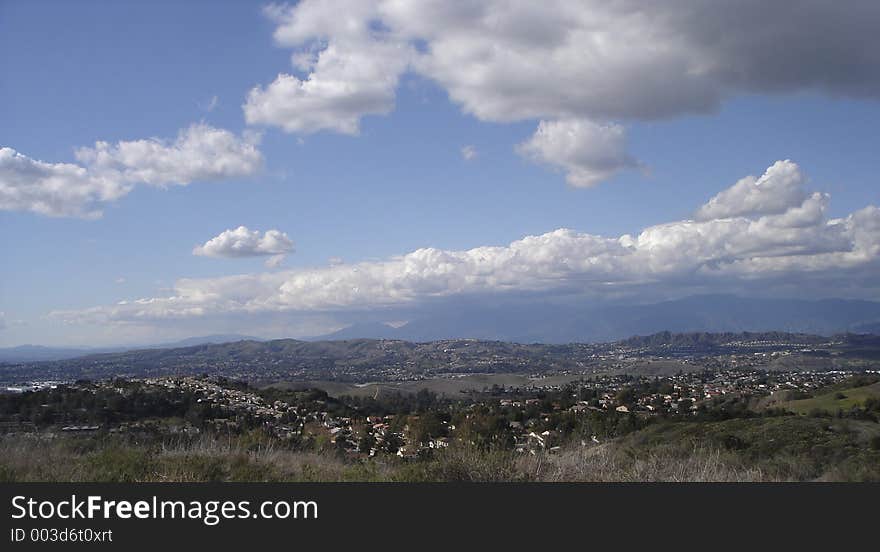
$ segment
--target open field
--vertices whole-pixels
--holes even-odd
[[[673,375],[680,372],[685,373],[702,371],[706,367],[700,362],[687,361],[676,359],[651,359],[647,360],[639,359],[634,359],[622,366],[614,369],[610,373],[617,374],[655,376],[666,376]]]
[[[482,391],[495,385],[509,387],[545,387],[561,385],[584,378],[582,375],[558,375],[543,377],[532,377],[522,374],[473,374],[450,377],[444,377],[404,382],[380,382],[360,384],[317,380],[312,381],[278,382],[265,387],[296,390],[305,389],[320,389],[332,396],[372,397],[390,393],[416,393],[424,388],[445,397],[456,398],[468,393]]]
[[[528,387],[549,387],[562,385],[582,379],[589,379],[591,375],[577,374],[537,376],[519,373],[479,373],[477,374],[458,374],[445,377],[437,377],[405,382],[384,382],[352,383],[322,380],[282,381],[269,384],[263,387],[298,390],[312,388],[320,389],[332,396],[372,397],[386,393],[415,393],[424,388],[445,397],[452,398],[460,397],[464,394],[483,391],[495,386],[527,388]],[[704,368],[701,364],[672,359],[660,360],[634,360],[621,367],[608,371],[612,374],[640,374],[648,376],[661,376],[675,374],[681,372],[696,372]]]
[[[818,410],[834,413],[840,410],[846,410],[863,405],[865,401],[870,398],[880,399],[880,382],[871,385],[856,387],[849,387],[833,391],[811,398],[782,402],[779,406],[796,413],[805,414]]]

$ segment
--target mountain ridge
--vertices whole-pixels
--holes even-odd
[[[506,306],[467,306],[414,318],[402,326],[393,326],[377,321],[362,321],[329,334],[299,339],[310,342],[363,339],[390,339],[419,343],[452,339],[471,339],[520,343],[538,343],[551,344],[611,342],[666,331],[676,333],[703,332],[763,332],[776,331],[827,336],[843,333],[880,333],[880,302],[839,299],[804,300],[800,299],[767,299],[740,297],[733,295],[700,295],[651,304],[623,305],[538,304]],[[0,349],[0,362],[31,362],[70,359],[93,354],[122,352],[132,350],[163,349],[195,345],[236,341],[265,341],[259,338],[236,334],[221,334],[186,339],[175,342],[140,346],[95,348],[56,348],[36,346],[24,346]]]
[[[263,341],[259,338],[237,334],[213,334],[199,337],[193,337],[171,342],[143,345],[108,347],[56,347],[28,344],[12,347],[0,348],[0,362],[12,363],[21,362],[34,362],[64,360],[105,353],[118,353],[136,350],[161,349],[169,349],[209,343],[223,343],[241,340]]]
[[[376,322],[358,323],[329,334],[313,337],[308,340],[367,338],[398,339],[420,342],[456,338],[472,338],[531,343],[607,342],[664,331],[679,332],[707,332],[778,331],[824,335],[866,330],[870,333],[880,327],[880,302],[839,299],[806,300],[794,299],[761,299],[718,294],[695,296],[645,305],[591,306],[569,305],[538,305],[503,307],[467,307],[454,311],[416,318],[399,328]]]

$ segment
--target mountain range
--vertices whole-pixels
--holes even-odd
[[[147,345],[108,347],[83,347],[79,348],[51,347],[30,344],[6,348],[0,348],[0,362],[14,363],[19,362],[33,362],[59,360],[74,358],[95,354],[122,352],[135,349],[164,349],[184,347],[206,344],[216,344],[244,340],[261,341],[258,338],[235,334],[218,334],[206,336],[189,338],[173,342]]]
[[[636,335],[648,335],[663,331],[678,332],[753,332],[776,331],[825,335],[848,332],[873,333],[880,331],[880,302],[836,299],[809,300],[744,298],[732,295],[700,295],[677,300],[641,305],[592,306],[575,304],[563,305],[536,305],[508,307],[467,307],[452,311],[417,318],[397,328],[377,322],[355,324],[330,334],[319,336],[313,340],[333,340],[363,338],[398,339],[419,342],[458,338],[469,338],[527,343],[557,343],[614,341]]]
[[[327,341],[361,339],[393,339],[414,342],[469,338],[484,340],[549,344],[607,342],[664,332],[760,332],[775,331],[829,336],[846,332],[880,334],[880,302],[859,300],[827,299],[820,300],[747,298],[731,295],[700,295],[669,301],[638,305],[535,304],[511,306],[466,306],[415,317],[407,323],[397,327],[379,322],[361,322],[329,334],[312,337],[308,341]],[[69,359],[86,355],[141,349],[162,349],[260,339],[238,334],[221,334],[186,339],[172,343],[108,348],[58,348],[29,345],[0,349],[0,362],[26,362]]]

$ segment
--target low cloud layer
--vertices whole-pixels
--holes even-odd
[[[257,146],[258,137],[254,135],[239,137],[228,131],[203,124],[195,124],[183,130],[171,141],[155,138],[115,143],[97,142],[94,147],[79,148],[74,154],[79,164],[46,162],[33,159],[10,148],[0,148],[0,209],[27,211],[49,216],[64,217],[98,218],[102,214],[101,205],[116,200],[130,192],[135,185],[148,185],[159,187],[188,184],[198,181],[212,181],[252,175],[262,168],[263,158]]]
[[[294,5],[273,5],[265,10],[276,26],[274,37],[278,45],[292,50],[292,66],[298,76],[282,72],[268,85],[253,88],[243,108],[248,122],[304,134],[323,130],[357,135],[362,117],[392,112],[400,76],[409,71],[436,82],[463,111],[485,122],[543,121],[530,142],[534,159],[562,168],[572,185],[589,186],[632,163],[616,137],[623,129],[608,123],[660,119],[714,111],[728,98],[739,94],[814,91],[834,96],[879,99],[880,91],[880,4],[871,0],[766,2],[761,0],[729,0],[645,2],[639,0],[603,1],[549,0],[545,2],[406,0],[303,0]],[[604,139],[581,139],[547,145],[547,131],[592,124],[593,129],[605,129]]]
[[[202,245],[196,246],[193,250],[193,255],[210,257],[233,258],[268,256],[267,265],[272,268],[279,266],[286,256],[294,250],[294,245],[291,239],[284,233],[278,230],[269,230],[263,233],[257,230],[251,230],[244,226],[240,226],[235,229],[226,230]]]
[[[536,293],[555,296],[618,297],[671,289],[698,292],[744,289],[758,290],[827,287],[839,295],[874,297],[877,290],[876,275],[880,269],[880,209],[870,205],[843,218],[829,219],[825,214],[828,195],[803,191],[804,176],[792,161],[779,161],[761,176],[744,178],[696,210],[698,218],[646,227],[640,234],[605,237],[563,229],[524,238],[505,246],[487,246],[461,251],[424,248],[382,261],[204,279],[178,280],[170,296],[141,299],[82,311],[53,313],[68,321],[127,322],[242,314],[338,312],[407,307],[432,302],[478,296],[511,297]],[[761,196],[742,202],[740,196]]]

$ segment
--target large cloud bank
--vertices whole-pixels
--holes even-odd
[[[293,74],[281,73],[269,85],[253,87],[243,107],[248,123],[276,126],[290,132],[307,133],[325,130],[357,135],[362,116],[387,114],[393,109],[398,81],[407,70],[437,82],[463,111],[483,121],[503,122],[540,119],[541,125],[525,150],[529,158],[561,169],[574,186],[589,186],[635,164],[623,148],[624,127],[607,124],[710,112],[732,95],[752,93],[781,93],[811,90],[836,96],[880,98],[880,3],[871,0],[823,1],[718,0],[646,2],[639,0],[548,0],[544,2],[489,0],[448,2],[443,0],[303,0],[294,5],[273,5],[265,10],[276,26],[274,37],[278,45],[292,50]]]
[[[306,313],[406,307],[444,299],[488,295],[506,297],[535,293],[555,295],[622,296],[659,290],[723,290],[746,285],[768,290],[774,286],[824,286],[838,294],[874,294],[880,272],[880,209],[871,205],[837,220],[825,216],[828,195],[804,191],[805,178],[796,164],[788,160],[775,163],[760,176],[743,178],[697,209],[695,218],[648,227],[639,234],[607,237],[560,229],[541,235],[529,236],[505,246],[487,246],[461,251],[422,248],[384,261],[203,279],[181,279],[169,296],[140,299],[74,312],[57,312],[53,315],[69,320],[125,322],[244,313],[301,312]]]

